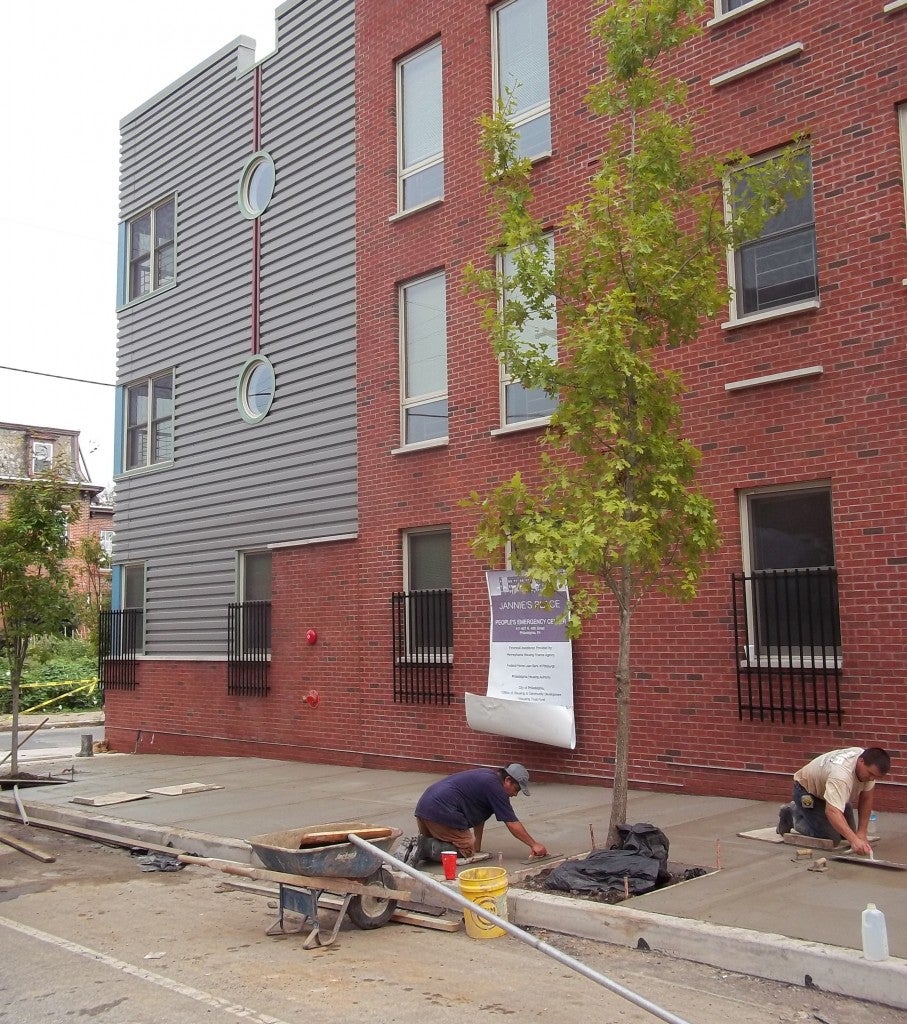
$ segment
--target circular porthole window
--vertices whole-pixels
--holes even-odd
[[[238,187],[238,203],[243,216],[253,220],[262,214],[270,202],[275,188],[276,172],[273,160],[266,152],[261,151],[253,154],[245,164]]]
[[[276,379],[272,365],[265,357],[258,355],[248,360],[243,366],[237,386],[237,403],[241,416],[248,422],[258,422],[266,416],[273,401],[276,387]]]

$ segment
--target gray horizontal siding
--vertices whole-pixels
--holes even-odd
[[[241,367],[251,353],[252,224],[240,215],[236,200],[237,182],[252,149],[252,74],[236,77],[237,50],[220,52],[121,124],[121,215],[125,219],[174,192],[177,197],[177,285],[119,311],[118,378],[123,385],[171,368],[175,376],[174,459],[164,467],[118,477],[115,560],[146,563],[146,654],[153,656],[224,656],[226,649],[226,605],[235,598],[236,549],[352,534],[357,528],[356,466],[353,0],[302,0],[279,11],[279,49],[262,63],[261,146],[276,160],[277,180],[273,201],[261,219],[261,352],[274,364],[278,390],[266,420],[248,425],[237,412],[234,392]]]

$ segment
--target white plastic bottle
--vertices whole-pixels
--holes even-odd
[[[871,961],[882,961],[888,958],[889,953],[886,924],[883,912],[877,908],[874,903],[869,903],[862,913],[862,942],[864,959]]]

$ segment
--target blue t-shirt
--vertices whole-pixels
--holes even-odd
[[[470,828],[483,823],[493,815],[501,822],[513,822],[519,820],[503,787],[500,773],[494,768],[478,768],[457,773],[430,785],[418,801],[415,811],[416,817],[452,828],[462,829]]]

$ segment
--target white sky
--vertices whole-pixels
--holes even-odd
[[[258,59],[273,49],[275,0],[156,0],[152,5],[129,0],[5,0],[3,7],[4,53],[0,60],[0,129],[4,142],[0,173],[0,365],[33,372],[27,374],[0,369],[0,421],[77,430],[92,481],[108,486],[112,481],[114,388],[54,380],[39,373],[114,383],[119,120],[239,35],[255,38]]]

